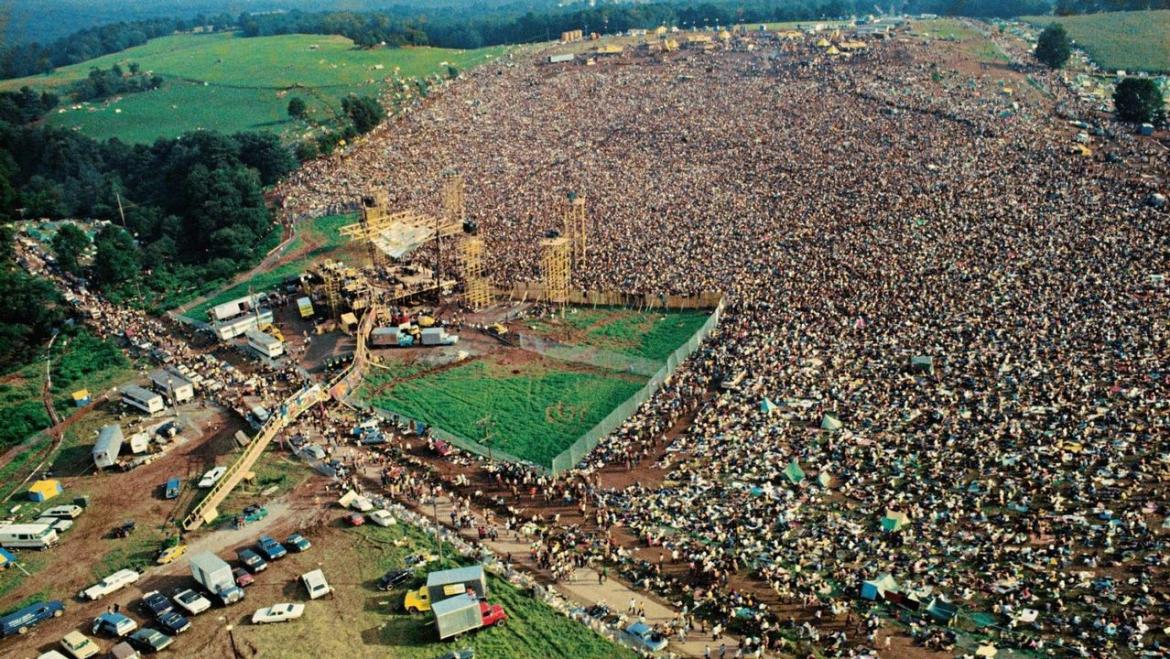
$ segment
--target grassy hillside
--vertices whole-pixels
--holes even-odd
[[[1170,10],[1119,12],[1064,17],[1042,16],[1029,16],[1021,19],[1039,26],[1045,26],[1053,22],[1061,23],[1078,46],[1084,49],[1096,63],[1106,69],[1116,70],[1161,72],[1170,71]]]
[[[339,111],[339,98],[350,93],[377,95],[387,77],[409,78],[445,72],[448,63],[462,70],[501,54],[502,47],[467,51],[433,48],[358,50],[349,39],[338,36],[302,35],[242,38],[228,34],[186,35],[158,38],[144,45],[37,76],[0,82],[0,91],[24,86],[61,90],[71,82],[84,78],[92,67],[107,69],[116,63],[138,62],[142,69],[162,76],[167,82],[158,90],[84,105],[77,109],[67,104],[47,118],[51,124],[78,129],[97,139],[116,137],[129,142],[149,142],[159,137],[173,137],[190,130],[215,129],[224,132],[267,130],[295,134],[307,129],[306,123],[290,121],[285,110],[292,95],[304,98],[314,119],[326,120]]]

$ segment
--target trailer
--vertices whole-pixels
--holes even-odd
[[[149,378],[155,391],[166,396],[175,403],[182,403],[192,399],[194,395],[194,388],[191,382],[177,371],[169,367],[151,372]]]
[[[115,465],[124,439],[121,427],[117,424],[113,424],[103,427],[100,431],[99,436],[92,451],[93,458],[95,466],[99,469],[107,468]]]
[[[161,396],[144,388],[137,385],[129,385],[122,388],[122,402],[143,412],[152,415],[161,412],[165,409],[165,404]]]
[[[267,333],[255,329],[245,332],[249,347],[262,356],[273,359],[284,354],[284,345],[282,341],[275,337]]]
[[[437,346],[441,345],[446,346],[457,344],[459,339],[458,335],[450,335],[444,329],[436,327],[431,327],[421,330],[421,344],[425,346]]]
[[[191,556],[189,560],[193,577],[201,585],[211,594],[217,597],[226,605],[242,600],[245,592],[237,586],[230,565],[211,552],[202,552]]]
[[[479,599],[487,596],[487,583],[483,565],[476,565],[467,567],[431,572],[427,578],[426,586],[431,602],[438,602],[454,595],[464,593],[469,590],[474,592]]]
[[[483,618],[479,600],[465,593],[434,602],[431,607],[433,611],[440,641],[445,640],[463,633],[483,627]]]

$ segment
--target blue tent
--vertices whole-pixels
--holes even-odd
[[[898,592],[899,587],[897,583],[891,575],[887,573],[880,576],[876,579],[870,580],[863,582],[860,595],[862,599],[874,601],[884,598],[887,592]]]
[[[760,411],[770,415],[777,409],[777,405],[768,398],[764,397],[760,404]]]

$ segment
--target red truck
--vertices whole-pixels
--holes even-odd
[[[498,604],[490,604],[486,601],[480,600],[480,608],[484,627],[488,627],[504,623],[508,617],[502,606]]]

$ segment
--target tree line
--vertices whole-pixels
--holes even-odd
[[[1053,13],[1058,16],[1120,11],[1131,11],[1165,9],[1170,9],[1170,0],[1054,0]]]
[[[86,78],[70,84],[67,89],[72,98],[78,102],[103,99],[114,95],[135,93],[157,89],[165,81],[160,76],[141,72],[138,64],[133,62],[128,65],[129,72],[124,71],[120,65],[115,64],[109,69],[92,68]]]

